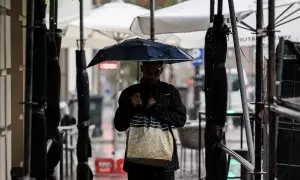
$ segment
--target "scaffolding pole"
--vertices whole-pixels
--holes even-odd
[[[263,25],[263,0],[257,0],[256,26],[256,85],[255,94],[256,92],[255,105],[255,171],[254,169],[255,175],[255,180],[261,180],[261,157],[262,137],[261,139],[262,133],[262,118],[264,108],[263,103],[263,99],[262,95],[263,89],[263,85],[262,81],[263,75]]]
[[[25,90],[25,116],[24,127],[25,125],[24,132],[24,178],[30,178],[31,172],[31,146],[32,124],[32,102],[33,80],[33,73],[34,43],[34,0],[27,0],[27,17],[26,48],[26,68],[25,85],[26,83]]]
[[[241,59],[240,48],[238,35],[236,22],[236,18],[233,0],[228,0],[230,15],[230,16],[232,27],[233,38],[235,51],[236,57],[236,61],[240,86],[241,98],[242,103],[242,107],[244,115],[243,118],[245,126],[246,134],[248,149],[250,160],[251,163],[254,164],[255,160],[254,146],[252,136],[252,132],[251,128],[249,112],[248,108],[245,84],[244,78],[244,74]]]
[[[282,115],[295,120],[299,122],[300,122],[300,112],[286,107],[278,105],[274,103],[270,107],[270,111],[271,111],[278,114]]]
[[[276,113],[271,110],[271,105],[273,104],[276,93],[275,83],[276,79],[276,75],[275,42],[275,0],[269,0],[268,3],[269,14],[268,37],[268,45],[269,57],[267,71],[267,91],[268,109],[268,113],[267,115],[269,123],[269,169],[268,176],[269,180],[274,180],[276,176],[276,141],[275,143],[277,130],[276,115]]]

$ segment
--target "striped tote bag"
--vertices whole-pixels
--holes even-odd
[[[162,123],[158,120],[152,117],[147,117],[143,115],[136,115],[131,119],[130,126],[127,132],[127,138],[126,155],[127,161],[132,162],[138,164],[148,165],[158,167],[163,167],[168,165],[172,162],[172,158],[174,149],[174,139],[172,131],[168,125]]]

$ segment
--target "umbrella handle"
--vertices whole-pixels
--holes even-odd
[[[150,0],[150,37],[153,42],[155,39],[155,25],[154,18],[155,4],[155,0]]]

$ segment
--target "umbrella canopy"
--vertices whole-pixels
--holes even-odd
[[[155,11],[155,31],[157,34],[180,33],[199,31],[205,31],[209,28],[210,6],[210,1],[196,0],[190,0],[165,8]],[[149,22],[150,20],[150,14],[144,14],[146,15],[141,15],[135,18],[130,28],[132,31],[141,36],[150,34]],[[236,12],[237,19],[240,20],[247,16],[250,12],[244,12],[250,8],[249,6],[253,4],[253,0],[235,0]],[[225,18],[229,23],[229,11],[228,2],[224,0],[224,14]]]
[[[115,44],[120,41],[126,39],[131,38],[137,36],[129,29],[132,22],[135,17],[149,12],[149,10],[133,4],[125,3],[121,0],[117,0],[119,1],[107,3],[91,11],[88,15],[84,17],[84,36],[86,40],[85,47],[88,48],[94,48],[101,49],[101,48]],[[74,37],[78,37],[79,27],[79,19],[76,19],[69,24],[66,28],[62,44],[64,46],[76,47],[77,45],[76,39]]]
[[[156,35],[156,37],[157,41],[168,44],[172,45],[185,49],[199,48],[203,48],[204,47],[205,37],[206,31],[198,31],[194,32],[180,33],[162,34]]]
[[[194,59],[191,56],[174,46],[164,44],[157,42],[152,41],[138,38],[126,40],[118,44],[99,50],[94,57],[88,66],[89,67],[95,65],[104,61],[112,61],[110,60],[119,61],[163,61],[170,64],[185,61],[190,61]]]

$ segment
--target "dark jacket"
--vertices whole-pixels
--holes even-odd
[[[146,81],[142,79],[140,84],[136,84],[129,87],[122,91],[119,100],[119,106],[115,114],[114,123],[116,130],[120,131],[124,131],[128,129],[130,125],[130,121],[132,117],[138,113],[147,113],[147,115],[154,117],[163,121],[171,127],[183,127],[186,121],[186,109],[182,102],[180,95],[178,91],[173,85],[163,82],[157,81],[156,83],[152,84],[147,83]],[[126,161],[126,156],[125,154],[124,170],[128,171],[141,168],[153,169],[155,171],[165,171],[163,172],[173,171],[177,170],[179,167],[177,151],[175,137],[174,140],[174,150],[173,154],[172,163],[168,166],[163,168],[151,167],[148,166],[142,167],[139,165]],[[138,92],[140,93],[143,106],[139,108],[132,107],[130,96]],[[152,107],[147,109],[148,100],[151,96],[155,99],[156,103]]]

